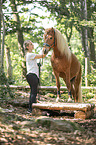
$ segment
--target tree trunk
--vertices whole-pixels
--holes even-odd
[[[2,73],[1,68],[2,68],[1,65],[2,67],[1,62],[1,19],[2,7],[1,0],[0,1],[0,81],[1,79],[1,71]]]
[[[72,34],[73,22],[74,21],[69,22],[69,28],[68,25],[65,24],[65,33],[68,43],[69,48],[71,49],[70,41]],[[70,29],[70,32],[67,32],[68,29]]]
[[[14,14],[14,20],[16,21],[17,25],[17,32],[18,40],[19,50],[21,51],[22,63],[22,76],[24,77],[26,74],[26,64],[24,58],[25,55],[23,46],[24,40],[23,35],[23,31],[22,31],[19,17],[17,10],[17,7],[15,3],[15,0],[11,0],[11,7]]]
[[[13,95],[10,89],[7,78],[6,77],[4,70],[4,45],[5,31],[5,27],[3,15],[2,10],[2,1],[0,0],[0,83],[1,85],[4,84],[6,85],[6,89],[2,90],[0,90],[0,96],[1,96],[5,97],[7,92],[8,94],[9,92],[10,97],[13,97]],[[1,39],[1,23],[3,20],[3,31],[2,42]],[[2,43],[2,50],[1,47],[1,41]]]
[[[4,82],[6,79],[5,79],[5,74],[4,74],[4,65],[3,65],[3,59],[4,59],[4,47],[3,48],[4,36],[2,40],[3,40],[3,42],[1,41],[1,24],[2,24],[2,17],[3,17],[3,14],[2,14],[2,1],[0,0],[0,84],[4,84]],[[1,48],[1,45],[2,45],[2,48]],[[5,32],[3,31],[3,32]],[[3,27],[4,28],[4,27]],[[4,34],[4,33],[3,33]]]
[[[10,85],[12,82],[12,73],[13,75],[12,70],[11,59],[10,52],[10,48],[8,46],[5,50],[6,54],[6,58],[7,70],[7,77],[9,81],[8,81]]]
[[[88,57],[90,61],[90,55],[88,45],[88,37],[87,26],[85,25],[84,27],[82,24],[81,28],[81,32],[82,42],[82,48],[85,54],[85,57]],[[85,20],[86,22],[87,20],[87,4],[86,0],[81,0],[81,21]]]
[[[94,36],[93,31],[94,31],[92,27],[90,28],[88,28],[88,37],[89,41],[90,53],[90,59],[92,62],[93,60],[95,64],[94,65],[95,69],[96,67],[96,63],[95,50],[94,40]]]
[[[86,28],[82,27],[81,29],[81,33],[82,45],[82,49],[85,54],[85,57],[88,57],[90,60],[90,57],[88,45],[88,43],[87,39],[88,41],[87,32]]]

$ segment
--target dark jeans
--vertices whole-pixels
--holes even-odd
[[[27,82],[29,83],[31,91],[30,90],[29,104],[29,108],[31,112],[32,110],[32,103],[36,103],[36,98],[38,89],[39,79],[36,74],[30,73],[27,75],[26,76]]]

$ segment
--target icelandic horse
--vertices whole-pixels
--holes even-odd
[[[68,101],[72,100],[71,97],[73,97],[75,102],[82,102],[82,98],[81,83],[81,65],[77,58],[76,57],[70,50],[66,41],[60,31],[52,27],[52,28],[45,29],[44,37],[43,52],[43,53],[47,54],[52,47],[53,51],[53,52],[51,56],[51,62],[54,74],[56,79],[57,93],[57,97],[56,101],[58,102],[58,100],[60,96],[60,84],[59,77],[63,78],[63,79],[65,82],[68,90],[68,94],[69,98]]]

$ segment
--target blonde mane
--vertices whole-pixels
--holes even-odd
[[[57,47],[61,53],[61,54],[65,54],[68,58],[68,60],[71,56],[71,52],[69,48],[68,49],[68,45],[65,39],[59,30],[58,30],[54,28],[55,32],[55,36],[57,41]]]

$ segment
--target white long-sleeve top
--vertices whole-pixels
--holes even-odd
[[[37,54],[27,52],[26,57],[26,64],[27,70],[27,74],[32,73],[36,74],[39,79],[39,72],[37,63],[36,59],[34,59],[36,55]]]

